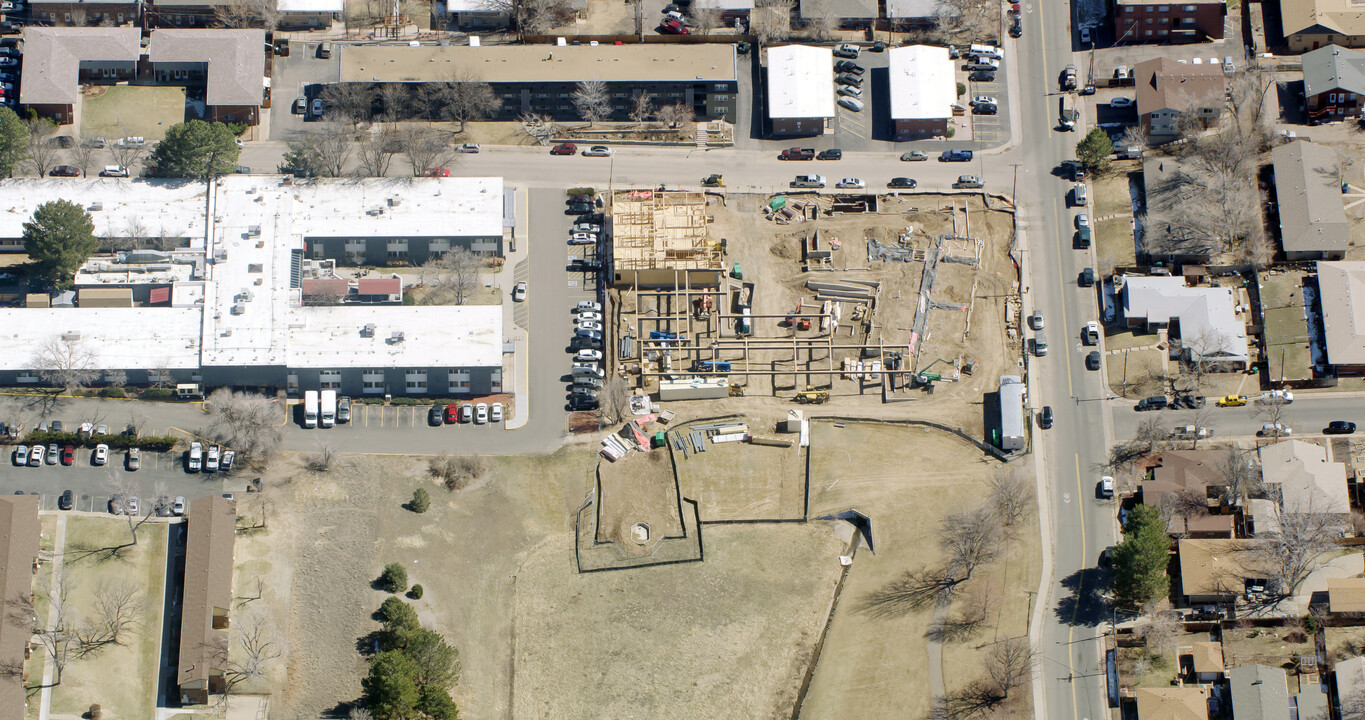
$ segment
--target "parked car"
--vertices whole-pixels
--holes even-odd
[[[66,511],[72,510],[74,506],[74,492],[68,489],[63,491],[59,499],[59,509]]]
[[[833,67],[835,72],[840,73],[849,73],[860,76],[865,73],[865,68],[849,60],[840,60],[835,62]]]
[[[592,157],[610,157],[612,154],[612,150],[610,147],[601,145],[594,145],[583,151],[583,156]]]
[[[445,406],[444,417],[445,424],[458,424],[459,420],[459,407],[453,403],[449,405]]]
[[[204,465],[205,472],[217,472],[219,468],[219,462],[221,455],[221,451],[220,446],[216,445],[210,445],[206,454]]]
[[[845,85],[849,85],[860,88],[863,83],[863,78],[849,73],[844,73],[836,76],[835,79],[836,84]]]
[[[178,516],[183,516],[186,509],[186,504],[184,496],[177,496],[172,503],[171,508],[172,514]]]
[[[864,109],[864,105],[862,101],[851,97],[840,97],[837,102],[840,106],[853,112],[860,112]]]
[[[1044,329],[1045,325],[1045,321],[1044,317],[1040,311],[1036,310],[1028,317],[1029,328],[1035,331]]]
[[[569,205],[565,212],[566,215],[580,215],[586,213],[592,212],[594,208],[591,203],[574,203]]]
[[[527,291],[527,285],[526,281],[519,281],[514,288],[512,295],[514,302],[521,302],[525,300]]]
[[[504,405],[500,402],[494,402],[490,407],[490,422],[494,423],[503,422],[504,418]]]
[[[576,352],[575,355],[575,361],[584,362],[600,362],[603,358],[602,351],[589,349],[584,349]]]
[[[1096,371],[1100,369],[1101,361],[1101,354],[1097,351],[1092,351],[1086,355],[1085,363],[1088,370]]]
[[[1124,97],[1116,97],[1110,100],[1109,104],[1111,108],[1126,108],[1134,105],[1134,101],[1132,98]]]
[[[475,424],[486,424],[488,420],[488,404],[480,402],[475,407]]]
[[[841,58],[856,59],[859,57],[861,48],[856,44],[845,43],[835,47],[833,51],[833,56]]]
[[[583,321],[578,323],[578,330],[585,330],[601,332],[603,328],[601,323],[590,321]]]
[[[1008,30],[1008,33],[1011,38],[1019,38],[1022,34],[1022,27],[1021,18],[1016,14],[1012,19],[1011,24]]]
[[[450,177],[450,172],[448,168],[442,167],[436,167],[428,170],[423,174],[427,177]]]
[[[306,114],[308,111],[308,106],[309,102],[307,97],[303,96],[295,98],[292,111],[296,114]]]
[[[838,148],[831,148],[819,152],[817,156],[817,160],[826,161],[836,161],[842,159],[842,150]]]
[[[74,463],[74,445],[68,444],[62,448],[61,457],[61,464],[67,466],[72,466]]]
[[[1338,421],[1331,421],[1326,428],[1323,429],[1324,434],[1352,434],[1356,431],[1356,426],[1354,422],[1337,420]]]
[[[550,152],[551,155],[574,155],[577,151],[576,145],[573,143],[562,143],[553,147]]]
[[[351,398],[343,396],[339,399],[337,409],[336,422],[341,423],[349,422],[351,418]]]
[[[480,152],[480,146],[476,143],[464,143],[459,145],[457,149],[459,153],[474,154]]]
[[[324,104],[322,98],[316,98],[312,101],[311,108],[311,114],[317,117],[321,117],[324,113]]]
[[[582,232],[573,232],[568,241],[568,245],[592,245],[597,243],[597,237],[593,234]]]
[[[1291,404],[1294,399],[1292,391],[1286,390],[1273,390],[1262,394],[1258,400],[1258,403],[1263,404],[1277,405],[1284,404]]]
[[[45,455],[44,460],[47,465],[56,465],[59,461],[61,447],[56,443],[49,443]]]
[[[235,460],[235,450],[225,450],[220,461],[220,470],[224,472],[230,471]]]
[[[102,466],[107,464],[109,453],[109,445],[101,443],[95,447],[92,457],[92,463],[97,466]]]
[[[28,465],[32,467],[40,467],[43,463],[46,452],[46,447],[40,444],[35,444],[30,448]]]
[[[125,513],[128,515],[135,516],[139,514],[139,498],[136,496],[130,496],[126,498],[125,505]]]
[[[837,188],[846,189],[863,189],[866,187],[865,183],[861,178],[842,178],[836,185]]]
[[[584,322],[588,321],[599,322],[603,322],[603,316],[599,313],[591,311],[586,311],[580,310],[577,314],[575,320],[578,322]]]
[[[837,90],[837,95],[844,97],[860,98],[862,96],[862,92],[861,88],[856,87],[849,85],[840,85]]]
[[[1052,406],[1044,406],[1039,417],[1039,427],[1043,429],[1049,429],[1053,426],[1054,420]]]
[[[1098,344],[1100,332],[1098,321],[1088,321],[1085,326],[1082,332],[1082,340],[1085,345],[1094,345]]]
[[[1257,434],[1261,436],[1281,437],[1292,435],[1292,429],[1284,423],[1276,422],[1272,423],[1264,423]]]
[[[974,107],[980,105],[997,106],[998,102],[996,98],[992,96],[981,95],[971,98],[970,105]]]
[[[116,493],[110,497],[108,504],[108,512],[115,515],[120,515],[124,514],[124,496],[120,493]]]
[[[1090,223],[1089,224],[1088,212],[1079,212],[1075,218],[1075,225],[1078,229],[1084,227],[1088,227]]]
[[[68,165],[57,165],[48,174],[53,177],[80,177],[81,173],[80,169],[74,166]]]
[[[909,189],[915,189],[917,186],[917,181],[911,178],[903,177],[894,177],[888,183],[888,188]]]
[[[602,305],[599,303],[594,301],[584,300],[577,303],[575,307],[576,311],[581,312],[585,311],[600,312],[602,311]]]
[[[125,464],[125,468],[130,471],[136,471],[140,469],[140,450],[137,448],[130,448],[126,455]]]
[[[1228,395],[1219,399],[1215,404],[1219,407],[1238,407],[1247,405],[1248,401],[1248,397],[1244,395]]]
[[[1103,499],[1110,499],[1114,497],[1115,493],[1115,482],[1113,477],[1109,476],[1102,476],[1097,486],[1097,496]]]
[[[571,227],[571,232],[578,233],[583,233],[596,234],[600,233],[602,229],[601,225],[587,222],[577,222]]]
[[[662,34],[670,34],[681,35],[690,34],[690,30],[684,25],[676,19],[668,19],[661,23],[656,29]]]
[[[463,403],[460,408],[460,423],[468,423],[472,421],[474,416],[474,407],[472,403]]]
[[[201,443],[197,442],[192,442],[188,457],[188,472],[200,472],[202,467],[203,451]]]
[[[1150,396],[1139,401],[1135,406],[1135,410],[1140,411],[1158,410],[1167,407],[1168,403],[1168,399],[1164,396]]]
[[[991,83],[995,82],[996,78],[995,72],[988,70],[971,72],[968,79],[972,82],[985,83]]]
[[[950,150],[942,153],[939,157],[939,162],[969,162],[973,159],[974,153],[970,150]]]
[[[900,160],[910,162],[923,161],[927,161],[928,157],[927,154],[921,151],[910,151],[904,153],[900,156]]]

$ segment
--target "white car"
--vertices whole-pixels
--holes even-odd
[[[519,281],[516,285],[512,294],[513,300],[516,302],[520,302],[525,301],[527,289],[527,283],[524,281]]]
[[[1087,321],[1083,335],[1083,340],[1086,345],[1094,345],[1098,344],[1100,332],[1098,321]]]
[[[588,311],[581,311],[577,314],[576,321],[581,322],[602,322],[603,318],[600,313]]]
[[[1292,435],[1292,429],[1285,424],[1276,422],[1277,423],[1264,423],[1258,434],[1262,436],[1270,436],[1279,437]]]
[[[612,149],[606,146],[594,145],[583,151],[581,155],[591,157],[608,157],[612,155]]]
[[[839,85],[837,92],[838,94],[845,97],[856,98],[860,98],[862,95],[862,89],[851,85]]]
[[[200,472],[202,464],[202,460],[203,452],[201,443],[196,441],[191,443],[188,459],[188,472]]]
[[[462,153],[473,154],[481,152],[478,143],[464,143],[459,146],[458,151]]]
[[[220,461],[220,470],[224,472],[231,471],[233,463],[235,459],[235,451],[231,450],[225,450]]]
[[[177,496],[174,500],[171,509],[172,513],[177,516],[183,516],[186,508],[186,504],[184,496]]]
[[[864,106],[862,101],[855,98],[847,97],[840,97],[838,100],[838,104],[842,107],[854,112],[860,112],[863,110]]]
[[[1134,101],[1132,98],[1124,97],[1117,97],[1110,100],[1109,105],[1114,108],[1126,108],[1134,105]]]
[[[588,222],[578,222],[571,228],[571,232],[578,233],[585,233],[596,234],[602,231],[601,225]]]
[[[1077,215],[1075,220],[1077,229],[1084,228],[1089,226],[1089,222],[1088,213],[1082,212]]]
[[[97,445],[94,451],[92,460],[94,465],[101,466],[107,464],[109,453],[109,445],[101,443]]]
[[[577,328],[581,331],[586,330],[588,331],[601,332],[603,328],[599,322],[587,321],[580,321]]]
[[[568,243],[570,245],[591,245],[596,244],[597,240],[596,235],[585,232],[575,232],[571,234]]]
[[[502,422],[504,419],[504,405],[500,402],[494,402],[490,408],[490,421],[494,423]]]
[[[1115,482],[1113,477],[1109,476],[1102,476],[1099,485],[1098,492],[1100,497],[1106,499],[1115,497]]]
[[[866,186],[864,181],[859,178],[844,178],[839,181],[836,186],[837,188],[848,189],[864,189]]]
[[[208,450],[205,458],[204,467],[205,472],[215,472],[218,470],[221,451],[218,445],[211,445]]]
[[[575,360],[582,362],[597,362],[603,360],[603,355],[601,351],[592,349],[581,349],[575,355]]]
[[[1294,398],[1292,391],[1286,390],[1276,390],[1263,393],[1257,401],[1262,404],[1289,404],[1293,402]]]
[[[576,309],[580,313],[585,311],[600,312],[602,311],[602,307],[600,303],[594,301],[585,300],[577,302]]]
[[[29,449],[29,456],[28,465],[32,467],[40,467],[43,463],[46,450],[44,445],[36,444]]]
[[[125,500],[124,510],[127,515],[137,516],[139,510],[139,498],[136,496],[130,496]]]
[[[997,106],[998,104],[996,97],[982,95],[972,98],[971,103],[972,106],[981,105]]]
[[[485,403],[478,403],[475,407],[475,424],[484,424],[488,422],[488,414],[489,406]]]

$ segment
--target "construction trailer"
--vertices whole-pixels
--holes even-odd
[[[1007,375],[1000,378],[999,400],[1000,408],[1000,435],[998,445],[1003,450],[1009,451],[1023,449],[1027,442],[1024,418],[1025,386],[1020,377]]]

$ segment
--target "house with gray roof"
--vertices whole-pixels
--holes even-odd
[[[1162,327],[1167,328],[1172,340],[1179,338],[1182,356],[1187,360],[1208,363],[1212,369],[1237,370],[1244,369],[1250,356],[1245,323],[1239,312],[1233,290],[1226,287],[1188,287],[1183,277],[1125,275],[1118,279],[1122,287],[1120,292],[1123,314],[1128,327],[1141,327],[1149,331]]]
[[[1331,122],[1361,117],[1362,99],[1365,95],[1365,53],[1336,45],[1329,45],[1304,54],[1301,59],[1307,116],[1311,123]]]
[[[1336,150],[1304,140],[1298,140],[1275,148],[1272,153],[1281,242],[1286,258],[1291,261],[1320,260],[1341,260],[1349,248],[1350,231],[1342,200],[1340,167]]]
[[[1282,669],[1258,664],[1232,668],[1227,674],[1230,682],[1233,708],[1233,717],[1237,720],[1291,720],[1286,672]]]
[[[1365,262],[1351,261],[1317,262],[1318,297],[1322,312],[1327,361],[1335,374],[1342,375],[1365,375]]]
[[[19,104],[63,125],[73,122],[75,104],[80,96],[80,84],[114,84],[135,78],[140,54],[141,31],[136,28],[84,28],[26,27],[23,32],[24,50],[20,83]]]
[[[200,84],[204,86],[208,120],[229,123],[234,122],[256,125],[259,121],[259,109],[264,99],[265,83],[265,31],[261,29],[158,29],[151,34],[148,55],[155,81],[166,84]]]

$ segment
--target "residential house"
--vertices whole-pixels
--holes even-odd
[[[1286,258],[1291,261],[1342,259],[1351,244],[1349,224],[1345,215],[1341,189],[1342,173],[1336,149],[1298,139],[1275,148],[1271,154],[1273,164],[1281,240]]]
[[[832,15],[838,19],[838,27],[845,29],[853,29],[870,28],[880,16],[878,0],[799,0],[799,16],[807,22],[814,18]]]
[[[489,120],[512,121],[530,112],[560,121],[582,121],[572,98],[582,81],[597,80],[605,84],[610,103],[606,120],[629,121],[638,96],[648,92],[654,109],[679,104],[691,111],[697,121],[735,118],[738,99],[738,62],[734,44],[658,44],[610,45],[521,45],[443,46],[343,45],[333,51],[340,54],[340,82],[380,87],[395,83],[411,88],[449,82],[456,78],[471,77],[490,85],[503,102]],[[825,73],[831,72],[832,63],[826,62]],[[826,57],[831,57],[831,49],[823,48]],[[832,97],[832,77],[827,79]]]
[[[1210,716],[1208,707],[1210,695],[1207,687],[1201,686],[1185,687],[1138,687],[1135,692],[1138,717],[1142,720],[1208,720]]]
[[[460,30],[486,30],[506,27],[510,25],[510,14],[501,8],[492,6],[485,0],[444,0],[445,16],[449,24]]]
[[[1327,720],[1327,698],[1316,680],[1304,681],[1313,676],[1299,675],[1298,694],[1290,694],[1287,674],[1283,668],[1255,664],[1232,668],[1228,672],[1232,703],[1232,716],[1237,720]]]
[[[957,102],[955,68],[946,47],[915,45],[889,49],[888,76],[891,99],[891,116],[896,141],[945,136],[953,116],[953,106]]]
[[[1226,454],[1215,451],[1189,451],[1171,450],[1160,453],[1148,469],[1146,478],[1139,484],[1142,504],[1160,508],[1170,503],[1170,497],[1184,494],[1204,498],[1206,510],[1219,508],[1222,488],[1227,486],[1219,467]],[[1205,513],[1172,513],[1168,522],[1168,534],[1180,537],[1205,537],[1232,538],[1235,518],[1231,515]]]
[[[1318,297],[1322,312],[1323,334],[1326,347],[1326,361],[1336,375],[1365,375],[1365,262],[1353,261],[1317,262],[1317,277]]]
[[[1353,0],[1278,0],[1283,33],[1290,52],[1302,53],[1333,44],[1354,48],[1365,47],[1365,15]]]
[[[1210,641],[1201,641],[1193,643],[1190,654],[1192,666],[1196,682],[1203,684],[1210,684],[1221,680],[1225,671],[1222,642]]]
[[[937,26],[941,18],[950,13],[956,14],[957,10],[950,5],[936,0],[884,0],[886,17],[893,29],[906,30],[932,28]]]
[[[1240,370],[1245,368],[1250,357],[1245,324],[1239,314],[1233,289],[1224,287],[1188,287],[1183,276],[1121,276],[1122,289],[1120,293],[1124,318],[1128,327],[1140,327],[1150,331],[1166,327],[1171,338],[1180,338],[1181,356],[1187,361],[1205,363],[1213,369]]]
[[[1337,662],[1334,668],[1336,690],[1339,702],[1343,704],[1349,702],[1355,703],[1365,699],[1361,696],[1365,694],[1365,656],[1359,656]]]
[[[135,77],[141,52],[141,30],[134,28],[80,28],[26,27],[23,32],[24,56],[20,80],[19,104],[61,124],[71,124],[74,120],[74,107],[80,96],[80,84],[113,84],[129,81]]]
[[[1333,616],[1352,617],[1357,617],[1365,616],[1365,577],[1352,577],[1348,578],[1327,578],[1326,583],[1328,599],[1328,610]]]
[[[1279,499],[1284,513],[1323,513],[1342,516],[1343,524],[1349,520],[1350,504],[1344,463],[1328,461],[1326,446],[1293,438],[1262,446],[1259,451],[1263,481],[1271,497]]]
[[[1361,117],[1362,99],[1365,95],[1365,53],[1335,45],[1329,45],[1303,54],[1301,61],[1304,84],[1305,109],[1311,123],[1329,122]]]
[[[183,599],[181,606],[181,632],[176,680],[183,705],[206,705],[212,696],[226,691],[225,658],[217,649],[227,646],[233,600],[232,590],[236,513],[234,501],[222,497],[210,496],[191,501],[186,542]]]
[[[1203,42],[1223,39],[1226,11],[1226,0],[1186,0],[1176,3],[1153,2],[1149,0],[1114,0],[1115,37],[1119,44],[1146,43],[1180,43]]]
[[[1204,126],[1209,127],[1218,122],[1225,104],[1225,78],[1219,65],[1193,65],[1162,57],[1140,63],[1134,68],[1137,110],[1142,127],[1154,141],[1172,139],[1180,133],[1181,118],[1189,114]]]
[[[261,29],[159,29],[151,33],[148,56],[153,76],[158,83],[204,86],[207,120],[228,123],[258,124],[260,105],[264,102],[266,83],[265,70],[266,56],[265,31]]]
[[[832,48],[790,45],[768,48],[767,53],[767,109],[772,126],[771,135],[819,135],[833,132],[832,121],[835,114],[835,99]]]
[[[331,26],[332,22],[340,17],[344,7],[344,0],[278,0],[278,9],[280,17],[278,24],[280,29],[295,30],[304,30],[325,29]]]
[[[32,628],[23,608],[34,600],[32,582],[38,560],[41,530],[39,522],[39,495],[7,495],[0,498],[0,593],[0,665],[8,670],[0,674],[0,720],[25,720],[29,696],[25,660],[30,656]]]
[[[132,0],[123,1],[113,0],[29,0],[29,5],[33,20],[47,26],[119,26],[129,23],[135,24],[139,21],[142,3]]]
[[[1223,604],[1234,602],[1250,589],[1268,587],[1269,572],[1263,567],[1253,551],[1254,542],[1242,539],[1186,539],[1178,540],[1180,594],[1186,606],[1208,603]]]

